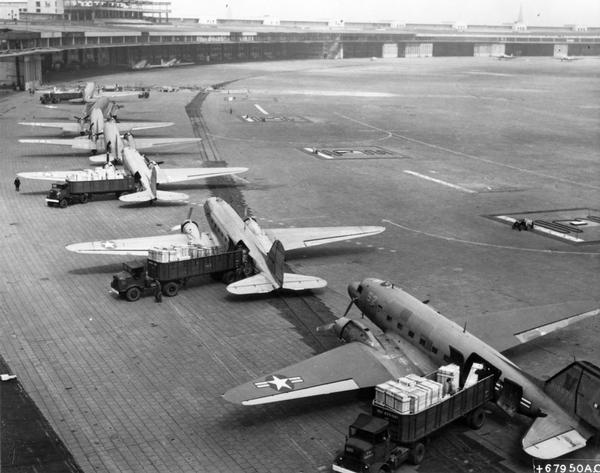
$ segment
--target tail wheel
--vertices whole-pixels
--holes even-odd
[[[162,291],[165,296],[170,297],[176,296],[178,292],[179,287],[177,283],[173,281],[172,281],[163,285]]]
[[[466,418],[468,426],[475,430],[480,429],[484,424],[486,419],[486,415],[485,411],[482,407],[478,407],[467,415],[467,418]]]
[[[425,448],[424,443],[418,442],[413,445],[410,451],[409,455],[409,459],[411,463],[415,465],[419,465],[423,461],[425,453]]]
[[[129,288],[128,288],[126,292],[125,293],[125,298],[129,301],[133,302],[139,300],[141,296],[141,291],[139,287],[134,286]]]

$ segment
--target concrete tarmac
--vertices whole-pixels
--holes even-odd
[[[175,121],[176,127],[140,132],[139,136],[201,136],[203,144],[147,153],[166,167],[188,167],[213,160],[250,168],[246,184],[227,179],[168,187],[190,194],[190,203],[141,207],[106,199],[61,209],[45,207],[44,198],[50,184],[25,180],[18,194],[11,185],[15,172],[88,168],[86,156],[68,149],[18,144],[17,138],[55,135],[52,131],[19,126],[17,121],[68,118],[78,112],[42,109],[37,98],[21,92],[0,98],[3,238],[0,310],[0,345],[5,360],[84,472],[300,472],[327,471],[355,415],[368,409],[369,398],[351,393],[251,408],[231,405],[220,397],[229,388],[336,346],[334,338],[316,335],[315,328],[341,315],[348,304],[347,283],[370,275],[391,280],[461,324],[475,317],[487,317],[491,326],[502,323],[502,314],[520,309],[526,314],[558,309],[574,301],[599,306],[600,244],[594,240],[578,246],[534,232],[519,232],[487,216],[570,209],[600,218],[600,102],[597,89],[600,61],[592,58],[566,63],[547,58],[519,58],[509,62],[479,57],[381,60],[297,61],[217,65],[98,76],[96,82],[146,86],[177,85],[180,91],[167,93],[153,91],[149,100],[126,100],[119,119]],[[264,227],[351,225],[385,225],[387,231],[375,237],[289,253],[288,265],[295,272],[323,277],[330,285],[313,293],[243,298],[227,295],[223,284],[204,279],[157,305],[150,297],[132,304],[108,294],[110,281],[124,259],[70,254],[63,247],[72,242],[163,234],[186,218],[188,204],[195,207],[194,218],[205,228],[201,203],[209,196],[225,197],[241,213],[246,209]],[[532,463],[519,449],[528,422],[494,412],[484,428],[474,433],[459,423],[435,435],[419,471],[529,471]],[[543,380],[576,358],[600,364],[600,319],[590,320],[509,351],[510,359]],[[600,459],[597,441],[572,457]],[[388,160],[348,151],[381,149]],[[222,85],[199,98],[201,87]]]

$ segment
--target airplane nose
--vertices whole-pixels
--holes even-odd
[[[361,284],[361,282],[353,282],[349,284],[347,289],[351,299],[356,299],[359,295],[359,293],[358,289]]]

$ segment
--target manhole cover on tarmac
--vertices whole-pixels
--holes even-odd
[[[354,146],[352,147],[306,147],[300,148],[300,150],[317,158],[330,160],[365,159],[405,159],[409,157],[382,147],[376,146]]]

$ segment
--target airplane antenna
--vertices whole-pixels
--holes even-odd
[[[463,333],[466,333],[467,321],[465,321],[463,329]]]

